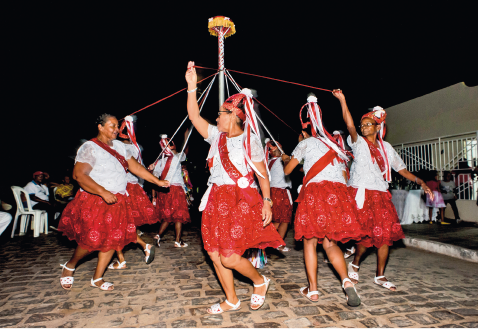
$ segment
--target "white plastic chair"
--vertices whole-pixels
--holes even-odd
[[[14,220],[12,231],[11,238],[13,238],[17,223],[18,217],[21,216],[19,235],[25,235],[29,222],[31,216],[33,216],[32,221],[32,228],[34,231],[34,237],[38,237],[40,233],[48,234],[48,213],[44,210],[36,210],[32,209],[31,203],[29,195],[23,188],[16,186],[11,186],[15,199],[17,205],[17,209]],[[27,204],[27,208],[24,207],[21,198],[22,193],[24,194]]]

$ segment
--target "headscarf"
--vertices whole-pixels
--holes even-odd
[[[348,162],[349,158],[348,157],[349,153],[341,146],[339,144],[333,136],[329,134],[323,126],[322,119],[322,115],[321,110],[317,103],[317,98],[314,96],[309,96],[307,99],[307,103],[303,105],[300,111],[300,118],[302,125],[303,129],[307,127],[311,123],[312,133],[313,137],[318,138],[337,153],[338,158],[344,162]],[[310,123],[305,123],[302,120],[302,110],[306,105],[308,111],[307,115],[310,119]]]
[[[378,133],[378,139],[379,145],[384,155],[385,161],[386,171],[384,177],[387,182],[391,182],[391,167],[389,163],[387,152],[383,142],[383,138],[386,132],[386,118],[387,114],[383,108],[379,106],[375,106],[371,112],[367,113],[362,116],[361,121],[365,118],[370,118],[374,120],[377,124],[382,127]]]
[[[271,155],[272,151],[275,151],[278,147],[282,148],[282,145],[278,142],[277,141],[275,142],[272,141],[268,138],[265,139],[265,145],[266,143],[264,150],[266,161],[267,164],[269,160],[269,158]],[[277,145],[272,145],[272,143],[274,143]]]
[[[251,132],[255,133],[260,140],[261,138],[258,121],[253,106],[253,96],[250,89],[244,88],[240,93],[232,95],[221,106],[230,111],[243,121],[243,126],[245,135],[243,141],[242,147],[244,156],[247,164],[255,171],[257,175],[263,178],[263,176],[255,166],[252,161],[251,156]],[[220,134],[218,134],[212,143],[207,158],[209,162],[214,156],[218,150],[219,138]],[[244,110],[239,109],[237,106],[241,100],[243,100]],[[264,163],[270,179],[270,172],[269,174],[267,163]]]
[[[136,139],[133,122],[134,120],[132,116],[126,116],[119,130],[119,135],[120,137],[125,139],[129,139],[133,146],[137,149],[138,153],[138,157],[137,161],[141,164],[143,165],[143,161],[142,157],[141,150],[136,140]],[[124,135],[122,132],[126,126],[127,130],[127,135]]]

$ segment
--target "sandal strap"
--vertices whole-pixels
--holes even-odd
[[[94,280],[92,277],[91,282],[94,283],[95,283],[102,280],[103,279],[101,276],[101,278]]]
[[[263,274],[262,276],[264,279],[264,283],[256,285],[257,284],[253,284],[254,287],[260,287],[265,285],[271,280],[268,280]]]
[[[104,282],[100,287],[100,289],[105,290],[109,290],[107,289],[115,284],[108,282]]]
[[[385,276],[378,276],[374,278],[374,280],[381,279],[381,278],[385,278]]]
[[[353,286],[355,289],[355,286],[353,282],[348,278],[345,278],[342,282],[342,288],[345,289],[345,286],[344,286],[346,282],[350,282]]]
[[[231,306],[233,309],[237,309],[240,305],[241,304],[240,299],[237,304],[233,304],[226,299],[225,301],[227,305]]]
[[[148,246],[153,246],[149,244],[146,244],[146,249],[145,247],[144,252],[150,252],[151,248],[149,249],[148,250]]]
[[[352,246],[350,249],[346,249],[346,251],[348,251],[352,253],[356,252],[355,251],[355,247]]]
[[[307,297],[311,297],[313,295],[319,295],[319,292],[317,291],[309,291],[307,295]]]
[[[67,267],[66,265],[68,262],[67,262],[64,264],[60,264],[60,268],[61,267],[70,271],[75,271],[76,269],[75,268],[73,269]]]
[[[358,269],[359,268],[361,268],[359,266],[355,265],[351,262],[350,261],[349,265]]]
[[[60,281],[62,285],[65,284],[73,284],[74,280],[74,277],[70,276],[66,276],[68,277],[62,277],[61,276]]]
[[[220,303],[216,303],[218,304],[215,304],[210,307],[212,314],[216,314],[223,313],[223,311],[220,305]]]
[[[265,300],[265,296],[263,296],[256,294],[252,294],[251,297],[251,304],[262,304]]]

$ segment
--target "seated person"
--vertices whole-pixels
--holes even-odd
[[[32,207],[35,210],[45,210],[48,214],[48,220],[51,224],[54,220],[54,216],[56,211],[53,203],[51,201],[50,203],[48,186],[45,184],[43,184],[44,180],[49,180],[49,174],[38,171],[33,174],[33,180],[26,185],[24,189],[29,195]],[[28,207],[27,206],[26,200],[23,200],[24,207]],[[51,226],[52,228],[56,228],[56,226]]]
[[[8,205],[2,201],[0,201],[0,203],[2,207],[0,207],[0,235],[3,233],[10,223],[12,219],[12,215],[6,212],[2,211],[5,205]]]
[[[62,181],[62,184],[57,185],[57,188],[55,192],[55,197],[56,201],[63,205],[65,205],[74,198],[74,186],[71,182],[71,180],[69,176],[65,175],[65,176]]]

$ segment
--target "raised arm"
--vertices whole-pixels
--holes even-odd
[[[208,138],[208,122],[201,117],[199,111],[197,100],[197,91],[188,92],[187,109],[189,117],[192,123],[197,130],[204,138]],[[197,75],[194,66],[194,62],[190,61],[188,64],[188,68],[185,76],[188,86],[188,91],[192,91],[197,88]]]
[[[340,102],[342,108],[342,112],[344,121],[345,122],[353,143],[357,142],[358,135],[355,127],[354,122],[347,105],[344,95],[340,89],[335,89],[332,93]]]

